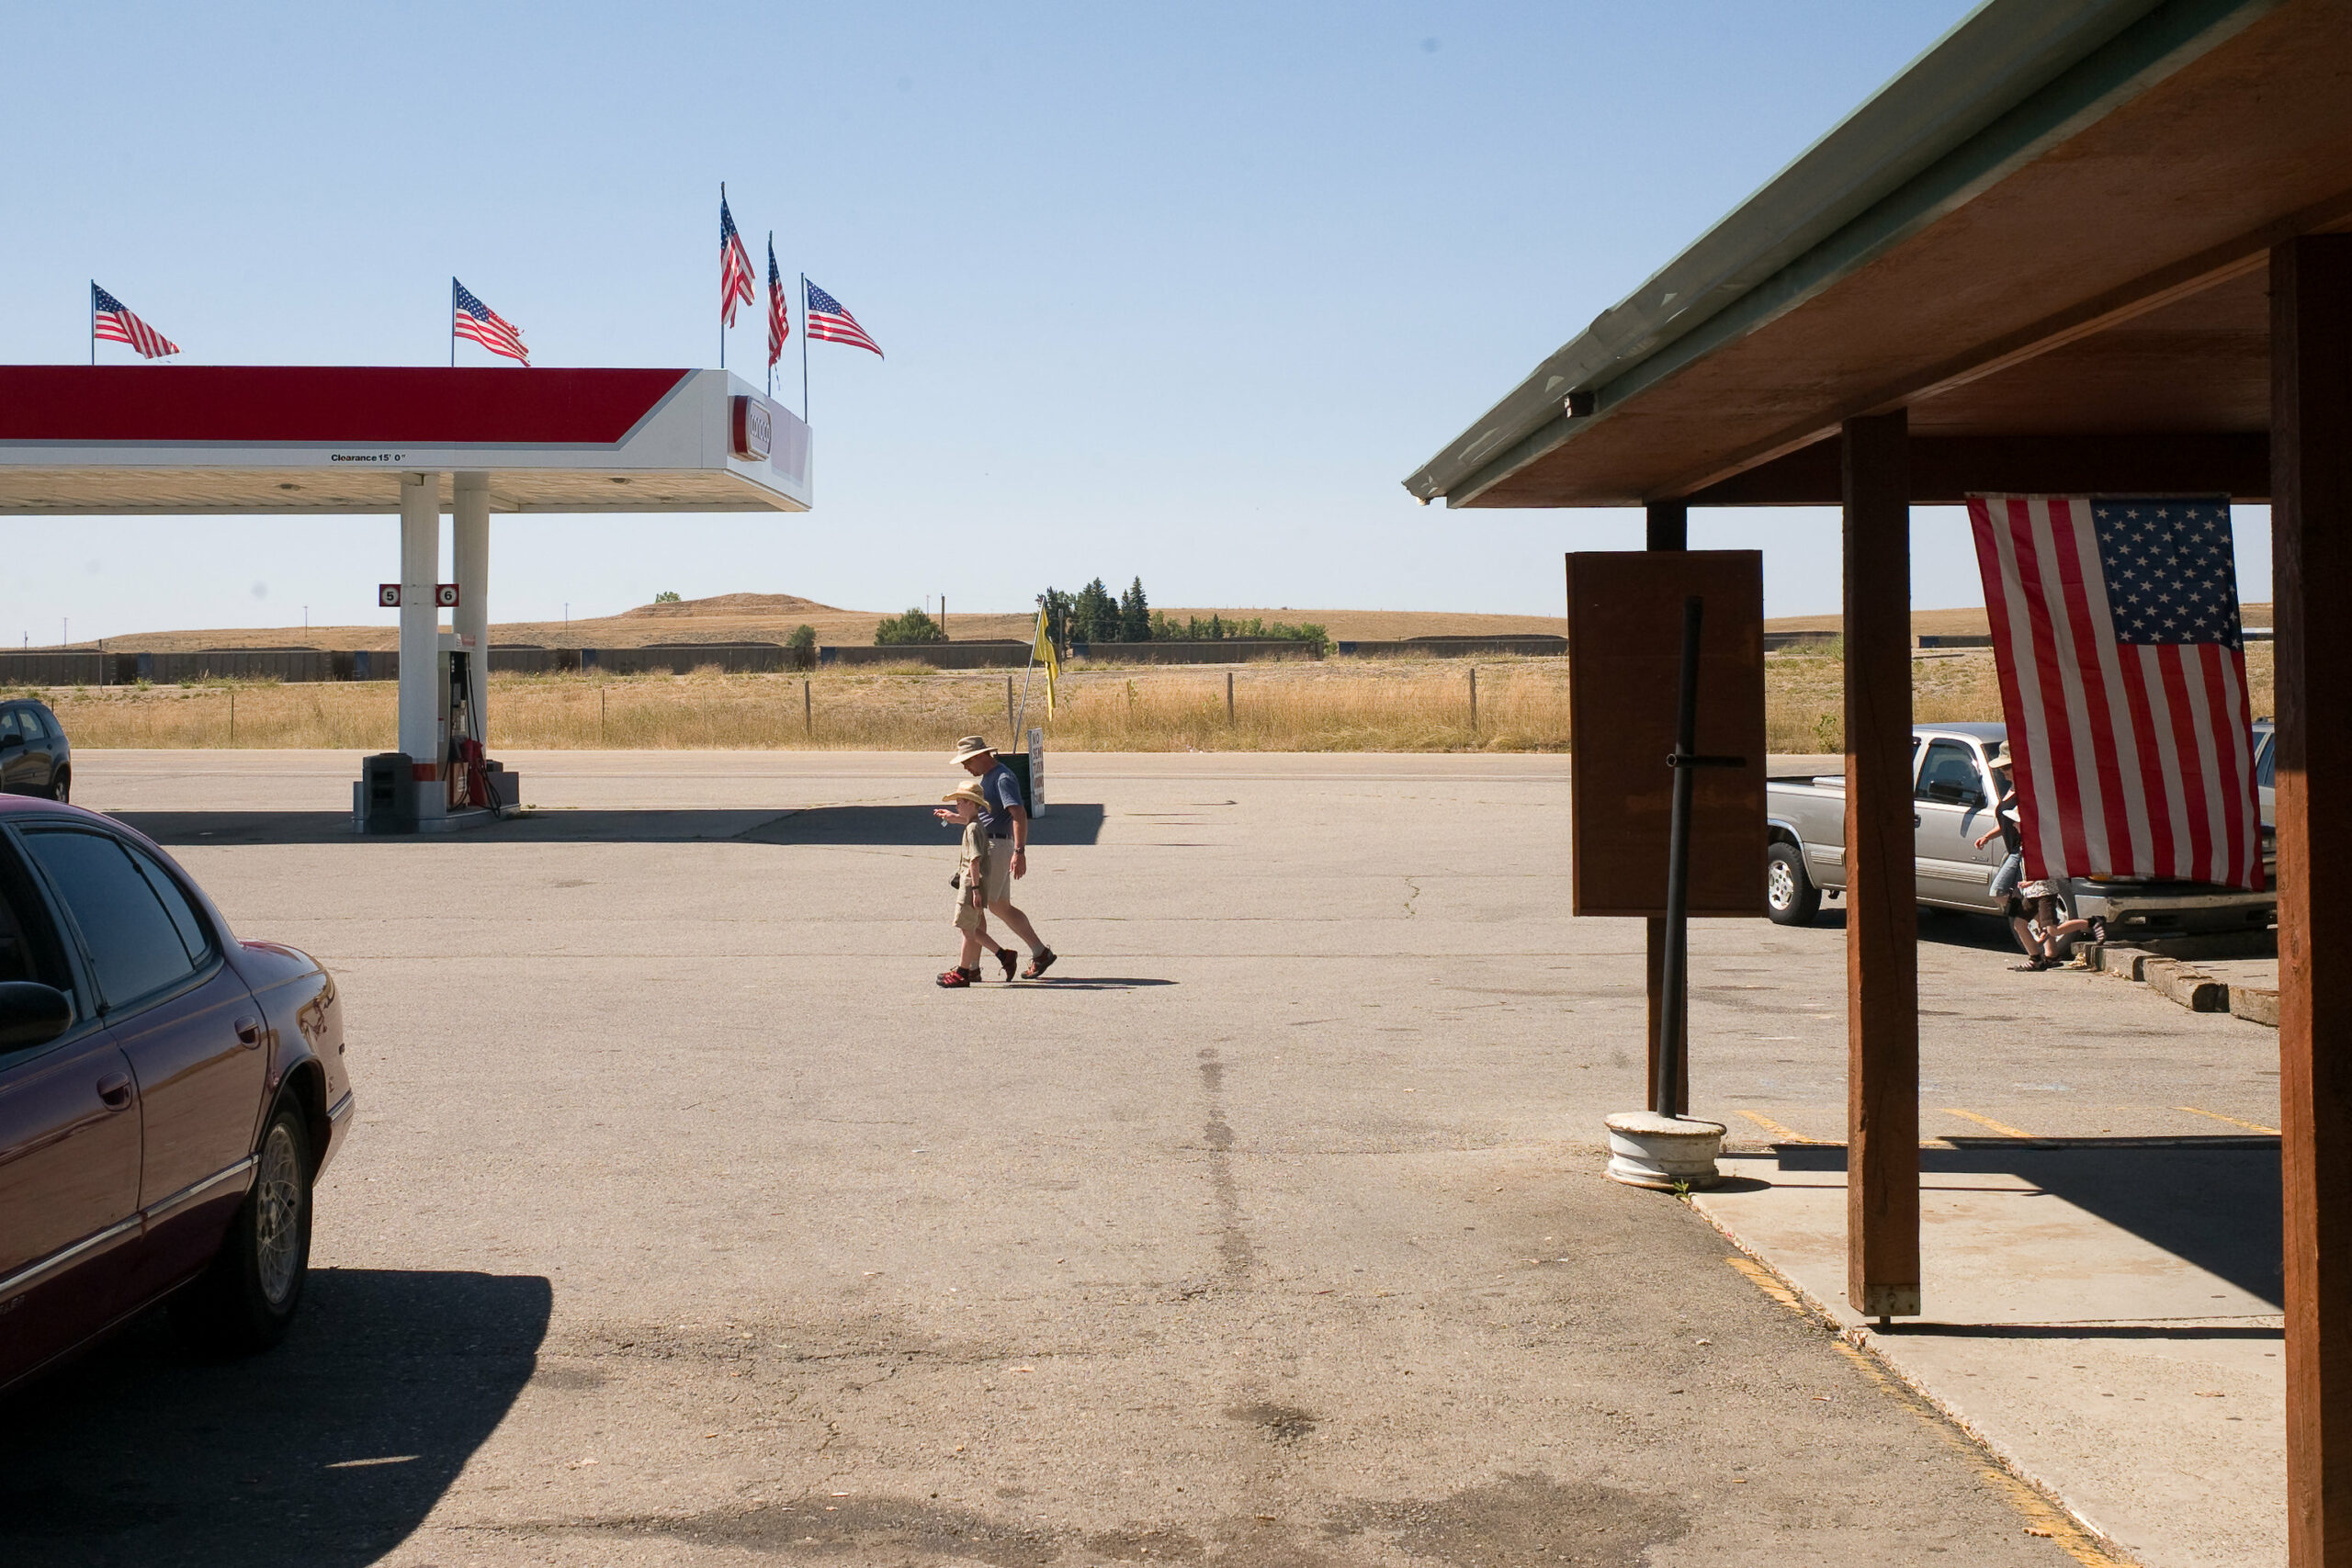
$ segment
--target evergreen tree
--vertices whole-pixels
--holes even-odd
[[[1130,587],[1119,600],[1120,640],[1131,642],[1144,642],[1151,640],[1151,622],[1147,599],[1138,576],[1132,581]]]
[[[1074,637],[1076,600],[1073,595],[1049,587],[1044,594],[1042,603],[1047,636],[1058,654],[1067,655]]]
[[[1086,643],[1121,641],[1119,604],[1108,592],[1102,579],[1098,577],[1079,592],[1072,621],[1072,640]]]

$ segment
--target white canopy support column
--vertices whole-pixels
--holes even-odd
[[[434,596],[438,581],[440,531],[437,472],[401,475],[401,581],[398,749],[413,759],[417,782],[417,810],[420,820],[446,816],[446,791],[440,784],[445,748],[440,733],[442,694],[439,687],[438,611]]]
[[[453,617],[454,629],[470,657],[477,736],[488,745],[487,696],[489,669],[490,625],[487,588],[489,558],[489,475],[460,472],[454,476],[453,544],[454,578],[458,589],[458,603]]]

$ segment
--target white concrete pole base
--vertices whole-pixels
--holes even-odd
[[[1716,1167],[1725,1126],[1688,1117],[1672,1117],[1647,1111],[1614,1113],[1606,1118],[1611,1156],[1605,1174],[1620,1183],[1668,1190],[1679,1184],[1693,1189],[1712,1188],[1721,1180]]]

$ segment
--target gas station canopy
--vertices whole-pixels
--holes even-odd
[[[273,367],[0,367],[0,513],[391,513],[401,511],[401,474],[435,474],[441,510],[453,506],[456,474],[484,476],[491,513],[807,511],[811,503],[808,430],[799,418],[720,370]]]

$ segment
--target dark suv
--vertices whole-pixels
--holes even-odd
[[[69,800],[71,779],[71,746],[55,714],[38,700],[19,699],[0,703],[0,792],[40,795],[62,802]]]

